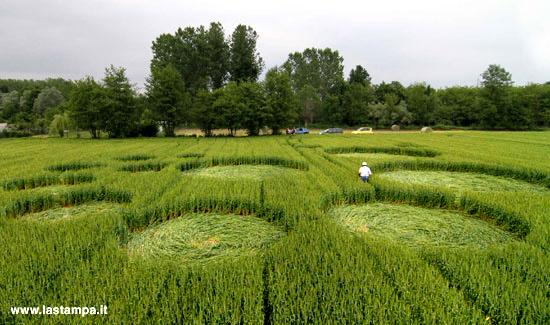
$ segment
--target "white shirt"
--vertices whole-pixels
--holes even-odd
[[[369,176],[373,174],[372,173],[371,169],[367,166],[361,166],[359,170],[359,173],[361,177]]]

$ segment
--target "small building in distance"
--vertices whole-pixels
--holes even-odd
[[[8,124],[6,123],[0,123],[0,132],[4,132],[3,131],[8,129]]]

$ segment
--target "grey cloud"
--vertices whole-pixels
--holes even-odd
[[[0,78],[43,78],[49,76],[59,76],[77,79],[89,74],[101,79],[105,67],[110,64],[126,67],[131,80],[141,86],[148,73],[152,42],[160,33],[172,32],[179,26],[207,24],[211,21],[221,21],[228,33],[239,23],[251,24],[260,34],[259,49],[268,67],[281,64],[290,52],[302,50],[307,47],[331,47],[339,50],[344,57],[346,72],[358,64],[365,65],[375,81],[400,80],[406,84],[417,81],[425,81],[436,86],[461,85],[475,85],[479,75],[490,63],[499,63],[509,70],[517,83],[550,81],[550,66],[542,53],[550,53],[548,42],[540,31],[549,29],[549,22],[541,17],[548,6],[544,1],[509,1],[491,0],[482,2],[470,1],[343,1],[250,1],[246,0],[226,1],[165,1],[129,0],[107,1],[94,0],[54,1],[4,0],[0,5]]]

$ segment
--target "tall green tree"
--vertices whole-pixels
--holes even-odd
[[[38,117],[34,113],[33,109],[34,103],[40,92],[40,88],[32,87],[34,88],[24,90],[21,94],[19,104],[19,110],[15,116],[14,121],[18,128],[23,129],[29,131],[33,131],[37,125],[36,124]]]
[[[238,82],[249,81],[256,81],[258,78],[264,66],[263,60],[260,55],[257,49],[257,44],[258,34],[252,27],[240,24],[236,27],[232,34],[231,39],[230,66],[230,80]]]
[[[369,105],[369,110],[376,128],[377,127],[381,126],[388,127],[394,124],[406,124],[410,122],[411,117],[409,112],[408,112],[404,101],[400,101],[396,95],[390,93],[385,96],[383,104],[378,102],[374,104]]]
[[[108,134],[110,138],[115,138],[128,136],[139,127],[139,113],[136,106],[136,95],[134,90],[127,77],[125,68],[110,65],[105,71],[105,76],[103,80],[103,85],[105,97],[105,115],[102,116],[103,128]]]
[[[345,91],[344,98],[343,122],[348,125],[353,126],[366,124],[369,120],[369,110],[368,105],[375,100],[374,94],[374,90],[371,84],[371,78],[367,70],[360,65],[358,65],[350,71],[348,82],[348,86]]]
[[[230,68],[230,47],[228,41],[226,40],[223,28],[220,23],[212,22],[207,30],[204,26],[195,27],[189,26],[184,28],[180,28],[173,34],[162,34],[154,41],[152,46],[153,56],[150,67],[151,71],[169,65],[175,66],[184,82],[187,91],[194,96],[199,90],[210,89],[216,89],[222,87],[227,80]]]
[[[54,87],[45,86],[47,87],[43,88],[35,100],[33,106],[33,112],[35,116],[35,124],[43,133],[46,128],[51,122],[56,114],[63,114],[62,110],[62,104],[66,101],[62,93]]]
[[[478,88],[472,87],[449,87],[447,88],[437,90],[437,96],[438,104],[434,113],[434,117],[435,123],[450,125],[463,126],[467,127],[479,124],[479,104],[480,92]]]
[[[510,100],[510,89],[513,83],[511,78],[511,74],[502,67],[493,63],[481,75],[482,79],[481,102],[480,108],[481,110],[481,120],[482,126],[490,128],[508,128],[514,126],[514,121],[509,118]]]
[[[340,125],[344,123],[345,109],[345,95],[347,92],[350,85],[343,80],[341,80],[334,84],[329,90],[328,94],[324,98],[321,105],[322,111],[322,121],[329,124],[334,125]]]
[[[350,126],[365,125],[369,120],[369,104],[374,101],[374,93],[371,85],[360,82],[352,82],[348,86],[344,95],[343,114],[343,122]]]
[[[385,101],[386,95],[390,94],[396,97],[398,102],[406,100],[406,91],[404,86],[400,82],[396,81],[393,81],[389,83],[382,82],[375,86],[375,91],[376,101],[381,102],[381,103]]]
[[[242,106],[241,125],[247,130],[247,134],[252,136],[259,135],[260,129],[266,126],[272,118],[269,110],[265,103],[265,96],[264,91],[260,84],[253,82],[241,82],[238,87],[239,87]]]
[[[343,59],[338,52],[328,48],[323,49],[309,48],[301,52],[291,53],[283,66],[289,74],[291,78],[293,88],[298,97],[304,120],[304,123],[311,123],[329,115],[322,111],[331,110],[335,107],[336,102],[342,99],[334,99],[335,93],[339,92],[339,88],[344,80],[343,73]],[[325,100],[331,94],[330,103],[323,105]]]
[[[437,108],[437,102],[436,93],[434,89],[424,83],[416,83],[409,86],[406,90],[407,104],[407,108],[411,115],[412,123],[419,125],[431,125],[434,121],[434,113]]]
[[[196,95],[193,100],[192,119],[204,133],[207,138],[213,135],[212,131],[218,127],[218,123],[220,119],[219,112],[215,111],[214,103],[221,89],[214,92],[211,92],[207,90],[200,90]]]
[[[206,54],[208,57],[208,65],[209,87],[212,89],[217,89],[222,87],[227,81],[229,74],[230,47],[225,37],[223,26],[218,22],[211,23],[206,35],[207,50]]]
[[[175,136],[175,127],[179,124],[189,119],[189,112],[190,100],[187,95],[183,81],[178,71],[171,65],[153,70],[152,75],[147,79],[146,87],[148,102],[156,122],[162,125],[165,135],[169,137]]]
[[[226,86],[215,92],[218,96],[214,102],[213,106],[219,117],[218,127],[229,129],[232,135],[235,135],[237,128],[243,128],[247,130],[248,135],[258,135],[261,129],[268,124],[271,118],[270,112],[265,103],[265,99],[264,90],[261,85],[255,82],[243,82],[239,83],[233,82],[229,82]]]
[[[65,130],[69,128],[70,122],[70,118],[68,114],[69,113],[63,113],[61,114],[56,114],[53,118],[49,126],[49,130],[51,134],[54,134],[59,135],[60,138],[64,137],[65,131]],[[68,132],[67,135],[68,137]]]
[[[245,103],[242,97],[242,92],[238,83],[231,81],[226,86],[215,91],[214,95],[216,98],[213,104],[214,111],[218,114],[218,126],[228,129],[231,136],[235,136],[238,129],[242,127],[242,119]]]
[[[535,109],[534,111],[531,105],[532,103],[529,99],[530,96],[527,95],[524,87],[510,87],[508,95],[509,97],[509,106],[507,112],[505,127],[509,129],[522,130],[530,129],[535,127]]]
[[[162,68],[168,65],[172,65],[177,68],[180,73],[182,72],[182,65],[180,61],[178,51],[181,46],[179,43],[177,38],[173,34],[165,33],[158,36],[152,43],[152,48],[153,56],[151,60],[150,67],[151,70]]]
[[[301,52],[291,53],[283,66],[288,73],[290,74],[294,89],[297,91],[308,85],[314,88],[321,100],[328,95],[331,90],[340,85],[344,79],[343,74],[343,60],[338,51],[327,48],[323,49],[309,48]]]
[[[61,92],[54,87],[45,87],[40,92],[35,100],[33,105],[33,109],[34,113],[41,117],[45,117],[47,111],[52,110],[56,108],[64,102],[65,100]]]
[[[70,117],[75,123],[77,128],[88,130],[94,139],[99,138],[103,120],[108,113],[106,110],[106,97],[103,88],[91,77],[87,77],[81,80],[76,81],[69,98],[68,104]]]
[[[272,134],[280,134],[280,130],[295,123],[298,117],[296,98],[292,90],[290,76],[284,71],[276,67],[271,69],[267,72],[264,84],[266,99],[266,106],[271,116],[268,123],[272,130]]]
[[[305,85],[304,87],[299,89],[297,93],[298,103],[299,101],[300,114],[303,121],[306,127],[310,123],[316,122],[320,114],[321,108],[322,103],[318,93],[313,86],[309,85]]]
[[[152,46],[153,56],[151,63],[151,71],[170,65],[174,66],[179,72],[188,91],[193,94],[202,89],[206,89],[208,84],[209,58],[207,35],[204,25],[197,28],[193,27],[179,28],[174,35],[168,34],[162,34],[154,41]]]
[[[532,113],[534,125],[538,127],[550,127],[550,83],[546,82],[548,83],[542,84],[531,84],[524,87],[522,94],[522,98],[526,105]]]
[[[1,98],[0,107],[0,117],[4,120],[9,122],[13,122],[17,113],[20,109],[19,108],[20,99],[19,92],[15,90],[13,90],[8,93],[4,94]]]
[[[331,125],[341,125],[343,122],[344,114],[343,109],[343,105],[342,101],[343,97],[336,94],[328,94],[324,99],[321,105],[322,122],[327,123]]]
[[[371,84],[371,78],[369,74],[365,68],[358,64],[355,68],[350,71],[348,82],[351,84],[358,83],[367,86]]]

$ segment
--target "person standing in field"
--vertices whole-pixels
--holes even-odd
[[[359,169],[359,176],[363,182],[368,182],[369,178],[372,174],[372,172],[370,168],[368,167],[366,162],[362,162],[361,166]]]

